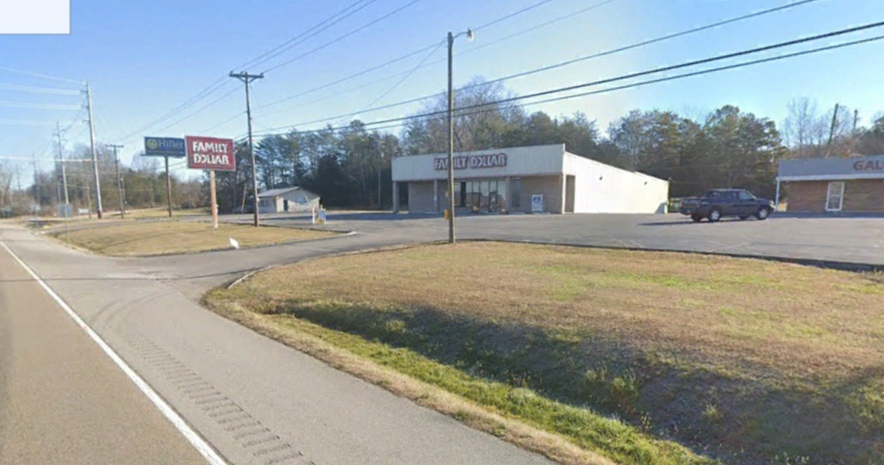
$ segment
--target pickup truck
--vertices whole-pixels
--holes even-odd
[[[706,218],[711,222],[717,222],[723,217],[730,216],[745,220],[754,215],[759,220],[766,220],[771,213],[775,211],[775,206],[770,200],[756,197],[748,191],[741,189],[714,189],[699,197],[684,198],[678,211],[684,215],[690,216],[694,222],[699,222]]]

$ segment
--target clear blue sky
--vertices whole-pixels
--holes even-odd
[[[0,67],[89,81],[93,87],[98,140],[126,145],[120,156],[126,164],[141,147],[143,135],[181,136],[185,134],[237,137],[246,132],[244,115],[203,134],[204,130],[244,112],[243,85],[227,77],[221,89],[168,121],[140,132],[136,130],[168,112],[245,62],[295,36],[351,4],[353,0],[247,2],[227,0],[133,0],[122,2],[74,0],[70,36],[0,36]],[[540,0],[423,0],[356,34],[271,72],[252,87],[256,131],[359,111],[393,87],[400,78],[392,78],[352,92],[346,91],[413,68],[428,55],[424,53],[339,85],[273,107],[260,107],[377,65],[443,40],[447,32],[480,26]],[[783,4],[790,0],[619,0],[586,13],[573,13],[603,0],[553,0],[529,12],[478,31],[474,42],[457,39],[455,70],[458,85],[477,75],[492,79]],[[582,111],[602,128],[631,109],[670,109],[698,116],[726,103],[781,122],[790,99],[807,95],[826,108],[838,102],[859,110],[864,122],[883,109],[884,41],[842,50],[636,89],[531,107],[559,115]],[[507,87],[519,95],[797,38],[884,19],[880,0],[821,0],[814,3],[697,34],[507,82]],[[85,125],[74,120],[77,110],[0,107],[0,157],[39,155],[43,168],[51,167],[53,126],[8,124],[12,121],[69,125],[74,123],[66,138],[68,148],[89,141]],[[406,0],[376,0],[353,16],[266,63],[247,69],[258,73],[337,38],[412,1]],[[77,106],[83,98],[76,96],[29,93],[2,87],[10,85],[79,89],[78,85],[0,69],[0,101]],[[388,104],[444,90],[446,79],[444,46],[429,57],[430,66],[422,68],[376,104]],[[415,105],[360,115],[366,121],[404,116],[421,108]],[[162,128],[236,88],[232,94],[183,122]],[[795,49],[883,34],[881,29]],[[562,16],[567,19],[512,38],[505,37]]]

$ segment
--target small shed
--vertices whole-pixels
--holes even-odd
[[[273,189],[259,193],[259,213],[309,212],[320,207],[320,197],[316,194],[300,187],[297,186],[293,187]]]

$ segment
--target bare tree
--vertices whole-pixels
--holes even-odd
[[[12,202],[12,197],[11,186],[14,172],[7,163],[0,162],[0,207],[10,206]]]
[[[820,112],[817,102],[806,97],[802,97],[791,100],[788,105],[788,113],[783,125],[783,134],[786,144],[791,150],[791,156],[795,158],[828,157],[842,157],[851,156],[852,150],[854,133],[853,128],[853,112],[848,108],[839,104],[835,105],[828,111]]]

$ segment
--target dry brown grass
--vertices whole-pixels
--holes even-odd
[[[56,237],[75,246],[110,256],[143,256],[178,253],[198,252],[230,248],[229,238],[233,238],[243,247],[250,247],[313,239],[329,236],[334,234],[323,231],[268,227],[257,228],[243,225],[221,224],[216,230],[207,222],[119,222],[110,226],[96,223],[95,227],[75,230],[68,234],[58,230],[53,233]]]
[[[148,208],[146,209],[139,209],[127,211],[125,215],[125,219],[157,219],[168,218],[168,212],[167,208]],[[174,218],[197,216],[207,216],[211,214],[209,208],[197,208],[193,209],[173,209],[172,216]],[[118,214],[113,217],[115,218],[119,218]]]
[[[649,431],[676,437],[683,443],[712,451],[729,462],[786,460],[781,457],[806,457],[813,463],[836,460],[884,464],[884,290],[880,277],[760,261],[682,254],[598,250],[551,246],[474,243],[330,258],[274,269],[249,279],[225,298],[258,312],[310,321],[323,326],[412,350],[441,363],[456,366],[470,373],[535,389],[554,399],[618,414]],[[287,285],[294,274],[299,280],[297,289]]]

